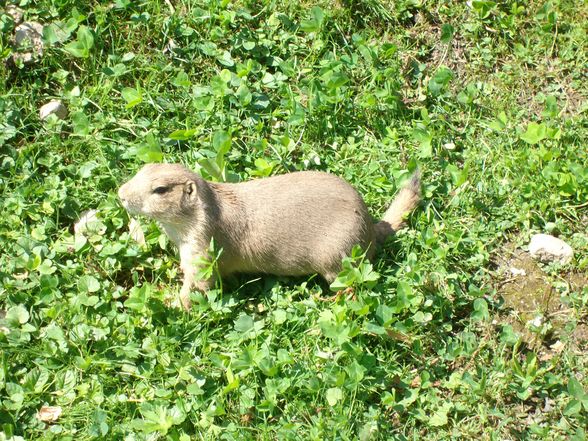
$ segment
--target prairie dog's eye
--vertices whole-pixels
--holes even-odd
[[[168,186],[158,186],[152,190],[154,194],[164,194],[170,191],[172,187]]]

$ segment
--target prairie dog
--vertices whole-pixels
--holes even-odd
[[[158,221],[167,235],[179,249],[181,266],[184,276],[180,299],[185,309],[191,308],[189,294],[193,287],[204,292],[212,286],[213,280],[195,280],[198,258],[206,256],[211,239],[223,250],[218,263],[219,273],[223,276],[237,272],[269,273],[279,275],[298,276],[318,273],[329,283],[335,279],[341,268],[341,260],[349,255],[353,246],[360,245],[371,259],[377,244],[402,226],[404,216],[418,204],[420,197],[420,180],[417,172],[399,192],[381,221],[374,224],[361,196],[350,184],[332,174],[311,171],[297,172],[235,184],[208,182],[180,164],[147,164],[132,179],[120,187],[118,196],[129,213],[143,215]]]

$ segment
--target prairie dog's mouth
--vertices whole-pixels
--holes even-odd
[[[124,210],[130,211],[130,205],[128,201],[124,199],[120,198],[119,197],[121,205],[126,209]]]
[[[122,205],[129,214],[136,215],[141,215],[143,214],[139,207],[138,207],[134,204],[132,204],[129,200],[120,198],[122,199],[120,199]]]

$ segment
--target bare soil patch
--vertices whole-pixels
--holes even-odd
[[[573,345],[578,351],[588,348],[588,316],[578,316],[577,311],[569,303],[566,294],[562,295],[561,290],[555,287],[563,282],[567,285],[567,293],[580,292],[588,286],[588,275],[583,273],[565,273],[554,276],[546,273],[538,263],[525,251],[507,244],[501,256],[496,258],[499,268],[500,279],[495,286],[504,303],[505,313],[498,319],[503,323],[512,325],[515,330],[520,333],[527,344],[548,357],[554,352],[561,352],[562,343]],[[538,332],[538,327],[543,330]]]

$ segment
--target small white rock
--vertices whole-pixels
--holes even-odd
[[[540,314],[533,319],[528,321],[528,323],[529,323],[535,327],[539,328],[543,323],[543,318]]]
[[[84,234],[89,228],[89,224],[93,223],[98,221],[97,210],[89,210],[81,214],[80,218],[74,225],[74,230],[75,234]]]
[[[515,267],[511,267],[510,270],[511,274],[514,276],[525,276],[527,275],[525,270],[524,269],[520,269]]]
[[[8,334],[10,331],[7,327],[0,325],[0,333]],[[0,320],[4,320],[6,316],[6,311],[2,309],[0,309]]]
[[[446,143],[442,146],[447,150],[454,150],[456,149],[456,145],[452,142],[447,142],[449,143]]]
[[[534,258],[546,262],[554,262],[556,261],[562,264],[568,264],[572,259],[574,253],[572,248],[564,241],[550,235],[542,234],[537,234],[532,236],[529,246],[529,253]]]
[[[42,46],[42,39],[43,27],[40,23],[34,22],[26,22],[17,26],[15,30],[15,44],[20,47],[27,40],[34,46],[32,47]]]
[[[24,11],[16,6],[11,4],[6,7],[6,13],[10,16],[11,16],[15,23],[17,24],[21,23],[24,15]]]
[[[17,52],[13,53],[13,58],[16,60],[22,60],[23,63],[27,64],[32,62],[37,57],[41,56],[43,53],[43,43],[42,39],[43,27],[40,23],[34,22],[26,22],[17,26],[15,30],[14,45],[16,49],[23,47],[30,50],[27,52]]]
[[[560,353],[564,350],[565,346],[565,344],[559,340],[556,341],[558,342],[556,342],[549,347],[555,352],[559,354]]]
[[[58,420],[62,413],[62,408],[59,406],[49,406],[43,405],[37,414],[37,419],[44,422],[54,422]]]
[[[62,120],[66,118],[68,113],[66,108],[62,102],[58,100],[52,100],[46,104],[41,107],[39,111],[39,116],[41,120],[45,120],[50,115],[54,114],[57,118]]]

